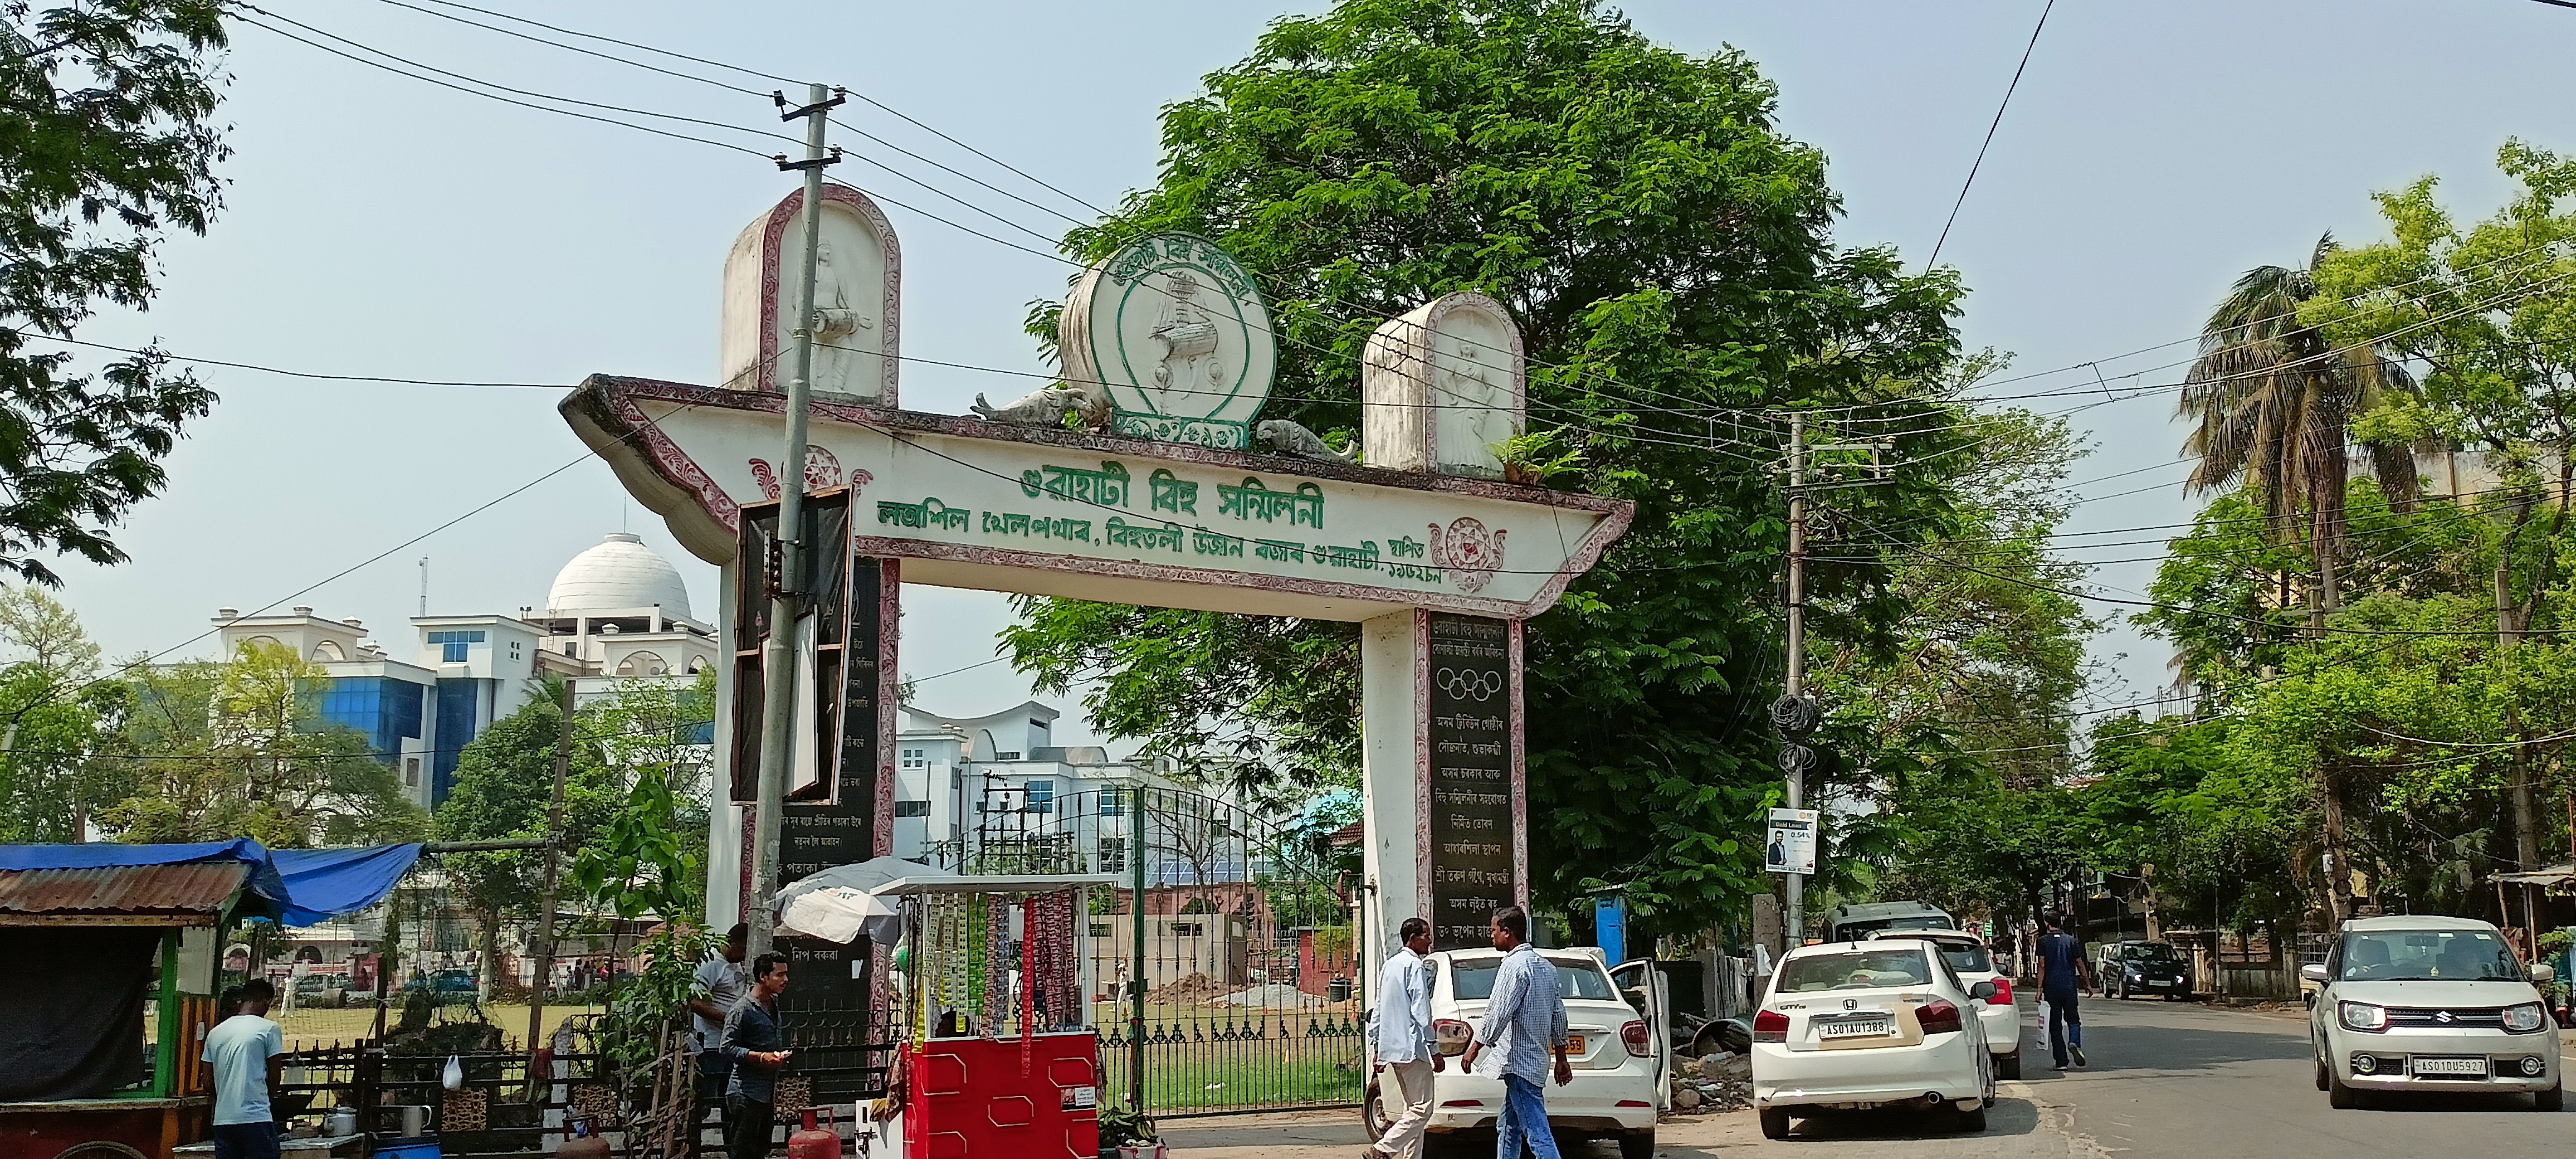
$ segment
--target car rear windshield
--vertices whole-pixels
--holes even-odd
[[[1994,972],[1987,949],[1980,943],[1954,938],[1924,938],[1924,942],[1938,949],[1944,959],[1956,972]]]
[[[1561,996],[1566,999],[1612,1000],[1618,999],[1607,976],[1595,965],[1587,961],[1551,958],[1546,959],[1557,968]],[[1501,959],[1452,960],[1452,996],[1458,1000],[1483,1000],[1489,998],[1496,981]]]
[[[2345,981],[2438,980],[2486,981],[2523,980],[2523,973],[2510,947],[2495,933],[2481,929],[2356,931],[2345,934],[2341,945],[2339,979]]]
[[[2162,944],[2144,944],[2125,947],[2121,952],[2121,957],[2128,959],[2167,963],[2180,962],[2181,953],[2173,946]]]
[[[1928,961],[1919,949],[1873,949],[1812,954],[1792,958],[1783,964],[1776,989],[1781,992],[1808,992],[1850,988],[1868,988],[1928,985],[1934,975]]]

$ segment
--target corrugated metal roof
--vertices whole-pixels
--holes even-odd
[[[26,914],[96,915],[119,914],[156,915],[208,915],[216,913],[243,884],[251,866],[238,860],[137,866],[0,871],[0,912]]]

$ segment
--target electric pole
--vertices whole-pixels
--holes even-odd
[[[1793,714],[1804,702],[1804,575],[1807,504],[1804,486],[1806,459],[1804,413],[1791,414],[1787,452],[1788,505],[1789,509],[1786,614],[1786,653],[1783,707],[1791,712],[1775,709],[1775,719]],[[1804,808],[1805,774],[1814,757],[1799,741],[1803,738],[1793,732],[1784,747],[1781,761],[1786,777],[1786,807],[1793,809]],[[1786,878],[1784,949],[1793,949],[1803,943],[1803,874],[1791,871]],[[1820,831],[1813,836],[1820,850],[1822,843]]]
[[[764,708],[753,839],[752,913],[743,915],[747,928],[747,950],[754,955],[770,952],[773,942],[771,905],[778,886],[778,847],[787,771],[794,749],[797,626],[803,605],[802,512],[805,487],[814,319],[814,298],[822,207],[822,169],[839,158],[825,148],[828,111],[847,98],[818,84],[809,86],[807,104],[789,109],[783,93],[773,94],[783,120],[806,119],[806,157],[800,161],[776,158],[781,171],[802,171],[801,233],[803,249],[795,295],[795,321],[787,367],[785,431],[779,469],[778,525],[773,545],[778,567],[767,570],[765,560],[738,560],[743,582],[750,582],[757,567],[776,577],[771,597],[763,680]]]
[[[574,739],[575,683],[569,675],[562,681],[559,696],[559,730],[555,755],[536,946],[537,968],[532,987],[527,1038],[532,1060],[545,1041],[541,1035],[542,1020],[556,954],[554,923],[561,847],[563,842],[565,800],[571,750]],[[538,1102],[551,1078],[532,1068],[529,1073],[528,1101]]]

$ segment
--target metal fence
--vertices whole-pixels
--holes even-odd
[[[1122,877],[1122,887],[1089,891],[1088,912],[1075,933],[1094,1025],[1100,1031],[1106,1098],[1133,1099],[1155,1114],[1223,1113],[1279,1107],[1357,1105],[1366,1079],[1359,964],[1363,954],[1347,891],[1357,877],[1357,850],[1332,844],[1336,818],[1258,811],[1195,791],[1128,787],[1070,794],[1034,803],[1008,791],[983,801],[973,826],[933,855],[960,873],[1100,873]]]

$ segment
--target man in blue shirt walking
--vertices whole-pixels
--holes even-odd
[[[1497,1159],[1521,1159],[1524,1143],[1535,1159],[1560,1159],[1547,1119],[1541,1085],[1548,1076],[1547,1053],[1554,1054],[1553,1080],[1561,1087],[1571,1082],[1572,1072],[1567,1056],[1568,1030],[1558,971],[1528,943],[1529,916],[1518,906],[1505,906],[1493,912],[1490,931],[1493,946],[1507,952],[1498,970],[1481,1028],[1462,1061],[1472,1074],[1481,1053],[1490,1048],[1499,1050],[1499,1065],[1482,1073],[1500,1073],[1506,1095],[1497,1126]]]
[[[2044,919],[2046,930],[2038,941],[2036,954],[2040,968],[2042,997],[2048,1007],[2048,1018],[2053,1061],[2059,1070],[2067,1069],[2070,1057],[2077,1068],[2087,1064],[2081,1045],[2081,1030],[2078,1012],[2078,983],[2090,990],[2092,982],[2089,964],[2085,961],[2081,941],[2067,931],[2068,918],[2052,914]]]

